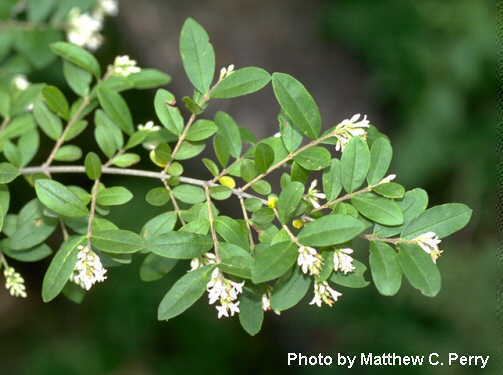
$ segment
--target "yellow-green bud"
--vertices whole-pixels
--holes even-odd
[[[293,227],[297,229],[301,229],[304,225],[304,221],[301,219],[296,219],[292,221],[292,223]]]
[[[220,177],[218,181],[220,182],[220,184],[231,189],[233,189],[236,187],[236,183],[234,179],[232,177],[228,176],[222,176],[224,177]]]
[[[267,203],[268,207],[269,207],[273,209],[277,207],[278,198],[277,196],[273,194],[274,195],[269,195],[268,198]]]

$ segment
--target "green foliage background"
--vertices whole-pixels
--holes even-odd
[[[406,285],[395,298],[383,298],[372,288],[347,293],[335,308],[316,311],[312,306],[299,307],[278,318],[269,313],[260,336],[251,338],[242,331],[237,320],[217,321],[213,310],[202,301],[183,315],[167,323],[155,321],[156,305],[177,275],[169,275],[160,282],[149,284],[140,282],[135,265],[114,270],[105,286],[96,289],[82,305],[74,305],[62,299],[46,305],[35,299],[27,301],[9,300],[3,292],[0,313],[0,356],[2,372],[12,374],[175,374],[185,371],[189,373],[286,373],[287,352],[375,352],[428,353],[432,351],[495,354],[499,342],[495,330],[494,297],[495,275],[494,254],[492,154],[486,152],[492,139],[493,94],[496,83],[493,75],[495,62],[490,1],[357,1],[326,1],[320,11],[320,36],[328,44],[341,43],[365,63],[376,104],[391,126],[385,130],[395,142],[396,168],[405,184],[426,186],[433,203],[448,200],[462,200],[474,208],[475,218],[463,234],[445,244],[446,251],[440,262],[444,285],[441,294],[435,299],[425,299]],[[136,198],[127,206],[118,208],[111,219],[123,227],[139,230],[139,225],[159,211],[146,211],[142,196],[155,183],[141,180],[131,188]],[[436,374],[473,374],[476,369],[444,368],[359,369],[351,371],[337,368],[337,373]],[[59,63],[29,75],[33,82],[51,79],[56,83],[61,80]],[[36,288],[46,267],[20,264],[19,268],[27,277],[27,284]],[[151,96],[136,92],[127,96],[137,104],[139,119],[150,113]],[[108,62],[123,41],[118,38],[109,41],[99,53]],[[18,183],[15,197],[29,197],[27,189]],[[85,177],[66,177],[67,182],[89,184]],[[323,369],[295,369],[299,373],[324,373]],[[497,363],[493,360],[486,373],[496,373]],[[114,29],[105,33],[111,38]]]

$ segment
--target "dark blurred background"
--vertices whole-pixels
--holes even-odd
[[[278,317],[268,313],[261,334],[251,338],[240,328],[237,318],[218,322],[215,310],[207,305],[205,298],[183,315],[169,322],[156,322],[156,310],[160,299],[173,282],[175,274],[153,283],[142,283],[138,276],[138,263],[110,270],[108,282],[93,289],[80,306],[61,298],[45,306],[38,297],[42,277],[48,262],[14,265],[26,276],[30,299],[13,299],[0,289],[0,374],[93,374],[266,373],[447,374],[499,374],[496,357],[501,342],[496,327],[494,300],[496,280],[494,209],[493,139],[495,76],[494,1],[456,0],[441,1],[385,0],[308,1],[294,0],[217,0],[213,1],[121,0],[119,17],[107,20],[105,45],[97,52],[102,65],[111,61],[116,54],[129,54],[143,66],[160,68],[175,77],[169,88],[179,97],[191,92],[178,55],[178,34],[184,20],[191,15],[206,27],[216,49],[218,67],[233,63],[238,67],[253,65],[294,74],[305,83],[319,103],[327,127],[355,113],[366,113],[374,124],[390,136],[395,151],[393,169],[407,188],[422,186],[430,192],[430,205],[452,200],[467,203],[475,210],[469,227],[443,243],[444,255],[439,262],[443,277],[443,289],[436,299],[425,298],[405,283],[397,297],[381,297],[372,286],[359,290],[347,290],[334,308],[319,309],[305,304]],[[491,354],[490,368],[484,370],[457,367],[383,368],[287,368],[287,352],[326,353],[394,352],[403,354],[440,352]],[[277,132],[277,108],[271,89],[238,100],[214,102],[208,115],[215,109],[224,109],[262,138]],[[113,210],[111,218],[123,227],[139,230],[141,224],[160,211],[151,207],[145,211],[144,194],[156,182],[127,180],[137,197],[129,205]],[[153,117],[153,90],[126,93],[137,123],[143,123]],[[59,63],[28,77],[34,82],[50,79],[62,85]],[[19,206],[33,196],[22,180],[13,194]],[[196,161],[185,170],[200,178],[205,173]],[[65,176],[68,182],[87,184],[85,178]],[[120,178],[106,178],[107,185],[119,184]],[[367,261],[367,250],[357,256]]]

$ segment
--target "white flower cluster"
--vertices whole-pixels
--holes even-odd
[[[413,239],[413,241],[417,243],[426,253],[430,254],[432,259],[435,264],[438,258],[439,258],[443,251],[439,249],[438,245],[442,242],[441,241],[438,236],[435,232],[431,231],[424,233]]]
[[[144,125],[142,124],[138,125],[138,129],[139,131],[154,132],[161,130],[161,127],[157,125],[156,124],[155,126],[153,121],[149,121],[144,124]]]
[[[319,275],[323,264],[323,260],[320,254],[314,248],[306,246],[301,246],[298,250],[299,256],[298,254],[297,263],[299,267],[301,267],[302,272],[306,274],[313,275]]]
[[[234,72],[235,66],[232,64],[227,67],[225,67],[221,68],[219,77],[219,81],[221,81],[229,76]]]
[[[87,246],[80,245],[78,248],[79,250],[77,263],[76,263],[73,274],[71,275],[70,280],[86,290],[90,290],[93,285],[98,282],[102,282],[107,279],[106,274],[107,270],[103,266],[99,257],[96,253]]]
[[[367,134],[367,128],[369,128],[369,122],[366,115],[360,120],[361,114],[355,114],[349,119],[344,120],[336,126],[335,130],[336,132],[335,137],[337,138],[336,147],[336,151],[343,151],[345,147],[353,137],[358,136],[366,138]]]
[[[353,249],[349,248],[342,248],[334,252],[333,260],[334,270],[335,272],[339,271],[346,274],[353,272],[355,268],[353,264],[353,259],[351,255],[353,253]]]
[[[23,277],[12,267],[6,267],[3,273],[6,280],[5,287],[8,291],[11,296],[17,297],[26,298],[27,296],[26,290]]]
[[[320,282],[315,281],[314,286],[314,296],[309,305],[315,305],[319,307],[324,303],[331,307],[338,299],[342,294],[334,289],[330,287],[330,286],[326,281]]]
[[[140,72],[141,68],[137,66],[137,61],[132,59],[127,55],[120,56],[116,56],[113,64],[109,68],[111,74],[117,76],[126,77],[132,74]]]
[[[215,306],[218,312],[218,318],[232,316],[236,313],[240,313],[238,297],[242,292],[244,281],[240,283],[225,278],[217,267],[212,273],[211,280],[207,285],[207,289],[209,301],[209,304],[213,304],[218,301],[220,304]]]
[[[320,193],[317,187],[318,182],[315,178],[311,183],[307,193],[304,197],[305,200],[311,204],[314,208],[318,208],[320,207],[319,200],[321,199],[325,199],[326,197],[325,193]]]
[[[98,49],[101,45],[103,41],[103,37],[101,34],[105,15],[114,16],[118,14],[118,0],[98,0],[96,8],[91,12],[83,12],[78,8],[72,8],[69,13],[68,18],[67,38],[71,43],[94,50]]]
[[[17,90],[22,91],[27,90],[30,85],[30,83],[25,75],[21,74],[18,74],[13,77],[12,82],[13,85]]]

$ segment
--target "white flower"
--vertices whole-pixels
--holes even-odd
[[[106,274],[107,270],[104,268],[98,255],[87,246],[79,245],[78,259],[73,272],[70,278],[70,280],[86,290],[90,290],[93,285],[98,282],[103,282],[107,278]]]
[[[299,254],[297,259],[297,263],[299,267],[301,267],[303,273],[313,275],[317,275],[320,273],[323,262],[323,260],[320,254],[314,248],[305,246],[301,246],[298,250]]]
[[[239,303],[238,299],[244,285],[244,282],[238,283],[224,277],[224,276],[217,267],[212,273],[211,279],[207,285],[207,289],[209,301],[209,304],[215,304],[218,300],[219,304],[216,307],[218,314],[218,318],[232,316],[236,313],[239,313]]]
[[[27,79],[25,75],[21,74],[17,74],[19,75],[15,75],[12,81],[13,84],[16,89],[22,91],[26,90],[30,85],[30,83]]]
[[[326,282],[314,282],[314,296],[309,305],[315,305],[321,307],[323,303],[324,303],[331,307],[338,299],[343,294],[331,288],[329,284],[325,281]]]
[[[17,297],[26,298],[27,296],[26,290],[23,277],[12,267],[6,267],[3,273],[6,280],[5,287],[8,291],[11,296]]]
[[[353,264],[353,259],[351,255],[354,251],[350,248],[343,248],[335,251],[333,258],[334,270],[335,272],[340,271],[345,274],[353,272],[355,268]]]
[[[271,296],[269,291],[262,295],[262,300],[261,298],[262,304],[262,310],[266,312],[272,310],[276,315],[280,315],[280,311],[278,310],[274,310],[272,309],[271,304],[271,299],[270,301]]]
[[[273,136],[275,138],[280,138],[281,137],[281,133],[280,132],[276,132]]]
[[[385,177],[380,181],[379,182],[377,185],[388,183],[392,181],[396,178],[396,176],[395,174],[391,174]]]
[[[137,66],[137,61],[133,60],[127,55],[124,55],[115,57],[113,65],[109,68],[112,75],[126,77],[131,74],[140,72],[141,68]]]
[[[153,121],[149,121],[144,124],[139,124],[138,126],[138,130],[141,131],[152,132],[156,132],[162,129],[160,128],[162,127],[154,125],[154,123]]]
[[[102,44],[103,38],[100,32],[103,26],[103,23],[101,18],[94,15],[90,15],[89,13],[81,13],[80,8],[72,8],[69,14],[67,38],[70,42],[82,47],[86,47],[92,50],[96,50]]]
[[[208,252],[199,257],[193,258],[190,263],[191,269],[190,268],[191,271],[202,267],[206,265],[212,264],[216,264],[216,255],[213,253]]]
[[[221,81],[229,76],[234,72],[235,66],[232,64],[231,64],[227,67],[225,67],[221,68],[219,77],[219,81]]]
[[[98,12],[111,16],[115,16],[117,15],[119,11],[118,2],[117,0],[98,0],[97,5],[97,12]]]
[[[360,120],[360,114],[355,114],[349,119],[344,120],[336,126],[335,130],[336,132],[335,137],[337,138],[336,147],[336,151],[343,151],[345,147],[353,137],[358,136],[366,138],[367,134],[367,130],[365,129],[369,127],[369,122],[366,115]]]
[[[318,182],[315,178],[311,183],[307,193],[304,198],[306,200],[315,208],[320,208],[319,199],[325,199],[326,195],[322,193],[321,194],[317,188],[317,184]]]
[[[432,259],[435,263],[440,256],[443,251],[439,249],[438,245],[442,242],[441,241],[436,233],[431,231],[422,234],[412,240],[418,244],[424,251],[430,255]]]

